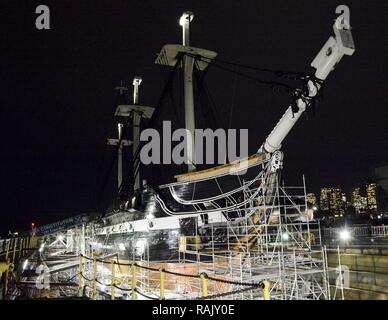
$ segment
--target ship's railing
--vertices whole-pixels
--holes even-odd
[[[232,174],[225,172],[222,174],[210,176],[203,179],[199,179],[173,183],[161,186],[161,190],[168,190],[168,192],[164,192],[164,196],[158,195],[157,199],[163,210],[170,215],[176,215],[202,213],[212,212],[216,209],[226,211],[247,210],[258,197],[260,193],[264,194],[268,187],[268,178],[270,174],[269,158],[263,158],[263,160],[242,168]],[[181,208],[179,212],[175,212],[169,208],[168,202],[176,202]]]
[[[173,216],[195,214],[203,214],[213,212],[216,210],[224,212],[244,212],[244,217],[253,213],[254,207],[263,203],[268,196],[269,200],[272,197],[266,193],[272,188],[269,179],[272,173],[268,169],[262,170],[253,180],[249,180],[243,188],[237,192],[227,193],[222,193],[222,188],[218,187],[221,193],[217,196],[199,200],[184,201],[175,195],[175,191],[171,191],[171,196],[176,202],[181,204],[183,208],[178,212],[171,210],[163,199],[159,195],[155,196],[157,200],[166,214]]]

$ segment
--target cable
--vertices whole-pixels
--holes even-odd
[[[118,154],[115,152],[111,160],[111,162],[109,168],[106,173],[102,184],[101,191],[99,192],[98,201],[98,210],[102,209],[101,208],[101,203],[102,195],[108,183],[108,182],[110,175],[111,172],[114,166],[114,164],[117,159]],[[130,117],[128,117],[126,121],[123,125],[123,130],[126,130],[128,124],[130,120]],[[124,135],[121,135],[120,139],[118,141],[118,146],[120,146],[124,137]]]
[[[177,62],[173,69],[170,73],[166,83],[160,96],[155,109],[152,117],[149,122],[147,126],[144,126],[144,128],[151,128],[155,127],[156,122],[158,121],[162,111],[162,105],[166,97],[168,92],[172,90],[169,89],[172,88],[174,76],[182,58],[182,56],[179,56]],[[133,177],[135,177],[139,174],[140,166],[139,160],[139,156],[143,143],[140,143],[132,156],[133,158],[133,166],[134,170],[133,173]],[[118,189],[118,194],[119,200],[124,188],[127,181],[131,181],[133,179],[130,177],[126,179],[124,179]],[[110,166],[113,167],[115,158]],[[175,114],[178,120],[179,120],[178,114]],[[107,184],[108,175],[105,180]],[[126,130],[126,124],[123,129]],[[127,124],[129,120],[129,116],[128,119]],[[173,103],[175,105],[174,100]]]
[[[213,58],[215,59],[204,57],[205,56],[200,56],[202,61],[210,64],[210,63],[214,61],[220,63],[232,65],[237,67],[249,69],[262,72],[270,73],[275,75],[279,77],[284,77],[291,74],[296,76],[290,79],[296,80],[309,75],[309,74],[301,72],[290,71],[282,70],[278,70],[263,68],[256,67],[237,63],[219,59],[220,58]]]
[[[198,86],[198,99],[203,91],[205,95],[208,99],[210,108],[206,111],[210,111],[209,113],[215,127],[219,129],[220,126],[217,120],[217,117],[215,117],[216,105],[211,94],[210,95],[210,91],[207,86],[205,81],[205,77],[207,73],[210,68],[206,69],[206,70],[201,76],[199,72],[198,73],[199,67],[198,62],[199,61],[195,60],[196,71],[198,72],[197,80]]]
[[[216,63],[212,62],[211,65],[225,71],[233,73],[257,82],[264,85],[269,86],[272,88],[279,87],[280,87],[284,88],[287,92],[291,92],[299,88],[295,87],[294,87],[278,81],[271,81],[260,79],[256,77],[228,68]],[[201,61],[202,61],[207,62],[206,60],[204,61],[203,57],[194,55],[187,53],[185,54]]]
[[[231,129],[232,122],[233,116],[234,107],[235,103],[236,90],[237,84],[237,75],[234,76],[233,89],[231,102],[230,113],[229,118],[228,125],[227,129]]]

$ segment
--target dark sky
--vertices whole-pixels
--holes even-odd
[[[73,0],[39,1],[1,0],[0,41],[1,50],[0,87],[1,122],[0,143],[1,150],[0,183],[1,204],[0,232],[11,228],[26,229],[32,220],[41,224],[95,209],[97,195],[112,154],[104,145],[112,131],[115,94],[113,88],[122,80],[129,84],[134,75],[142,75],[141,99],[143,104],[155,105],[163,87],[163,79],[159,68],[152,63],[163,44],[181,42],[181,31],[177,23],[181,13],[188,9],[196,14],[192,29],[192,44],[219,52],[220,59],[263,67],[310,72],[309,64],[331,34],[337,1],[147,1],[107,1]],[[386,17],[388,6],[387,1],[348,1],[356,50],[354,56],[344,58],[330,76],[315,117],[300,121],[284,143],[286,181],[292,185],[305,173],[309,190],[316,192],[321,186],[341,186],[348,191],[353,184],[366,180],[375,166],[388,161],[388,119],[387,76],[388,53]],[[248,80],[238,78],[232,128],[250,128],[249,142],[252,153],[259,147],[287,106],[287,97],[276,95]],[[234,77],[209,73],[209,81],[222,119],[229,115]],[[35,30],[35,6],[46,3],[51,9],[51,31]]]

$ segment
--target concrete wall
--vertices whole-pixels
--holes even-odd
[[[374,248],[349,248],[340,250],[340,258],[342,266],[346,266],[349,270],[348,276],[349,282],[349,287],[344,289],[344,297],[348,300],[388,300],[388,249]],[[338,268],[338,253],[334,250],[328,252],[328,262],[330,268]],[[330,273],[330,283],[334,285],[339,274],[334,271]],[[337,298],[341,298],[341,294],[337,289]],[[333,286],[332,291],[332,295],[334,294],[335,288]]]

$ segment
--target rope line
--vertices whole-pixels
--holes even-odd
[[[277,81],[270,81],[261,79],[254,76],[249,75],[245,73],[228,68],[216,63],[212,62],[211,63],[211,65],[218,68],[228,72],[230,72],[241,76],[257,82],[261,84],[266,85],[272,87],[283,87],[286,91],[290,92],[295,90],[299,88],[292,86],[288,85],[285,83]],[[187,55],[198,60],[205,62],[210,63],[209,61],[203,60],[203,56],[198,56],[187,53],[185,54]]]
[[[136,267],[152,271],[158,272],[162,271],[167,274],[184,277],[195,278],[199,279],[201,276],[201,274],[187,274],[163,269],[159,269],[140,265],[136,263],[122,263],[115,261],[114,260],[113,264],[121,266],[136,266]],[[256,288],[259,287],[263,288],[263,282],[261,281],[257,283],[238,282],[234,281],[216,278],[209,276],[205,273],[204,273],[207,279],[216,282],[235,285],[240,286],[247,286]],[[111,264],[112,262],[100,259],[95,259],[97,263],[98,262],[105,264]],[[86,256],[84,255],[80,255],[84,258],[88,260],[93,260],[94,262],[94,259]],[[94,280],[90,280],[88,281],[92,281]]]
[[[199,56],[202,61],[210,64],[210,63],[215,61],[216,62],[231,65],[242,68],[249,69],[262,72],[269,73],[273,74],[279,77],[283,77],[292,79],[296,80],[309,75],[308,73],[292,71],[284,70],[277,70],[265,68],[261,68],[242,64],[228,61],[217,58],[210,58],[203,56]],[[293,74],[293,77],[288,76]]]
[[[243,288],[238,290],[222,293],[218,294],[210,295],[206,297],[199,297],[194,300],[203,300],[214,299],[223,297],[228,296],[235,294],[241,293],[247,291],[252,290],[256,288],[256,286],[251,286],[253,287]]]
[[[148,299],[153,300],[158,300],[160,299],[156,297],[152,297],[145,294],[136,288],[135,291],[136,292],[142,296]]]

